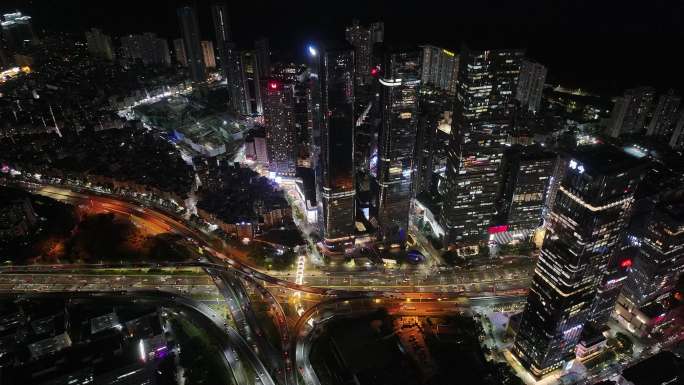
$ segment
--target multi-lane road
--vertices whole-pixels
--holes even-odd
[[[316,294],[337,294],[318,289],[339,289],[338,293],[344,291],[364,291],[373,290],[433,292],[455,291],[492,292],[527,288],[533,267],[532,263],[520,264],[516,266],[503,266],[467,271],[439,271],[419,269],[411,270],[398,270],[390,269],[381,271],[329,272],[308,269],[301,285],[296,284],[296,271],[283,273],[263,270],[255,266],[248,260],[232,249],[228,251],[230,256],[218,250],[215,245],[220,243],[215,237],[196,229],[179,218],[153,209],[141,207],[138,204],[115,198],[77,192],[55,187],[42,187],[33,189],[39,194],[76,205],[84,205],[125,215],[135,220],[138,225],[143,226],[154,232],[164,231],[178,233],[201,244],[207,255],[214,261],[226,263],[235,269],[267,283]]]
[[[526,290],[531,272],[531,265],[510,266],[472,271],[439,272],[433,269],[339,272],[307,271],[298,283],[296,273],[278,273],[262,270],[254,266],[238,252],[221,246],[222,242],[212,235],[197,229],[175,215],[148,208],[123,199],[86,192],[76,192],[63,188],[33,185],[32,191],[74,205],[99,211],[107,211],[130,217],[138,226],[143,226],[152,233],[169,232],[180,234],[196,244],[210,260],[181,264],[113,264],[0,267],[0,290],[27,291],[37,287],[50,290],[47,283],[57,283],[51,289],[78,290],[92,289],[119,290],[138,287],[148,289],[174,288],[179,293],[222,296],[228,306],[240,333],[221,321],[229,339],[240,346],[240,356],[244,356],[257,373],[258,381],[263,384],[274,383],[261,359],[271,362],[271,367],[285,367],[288,372],[281,378],[286,385],[293,383],[294,377],[290,370],[289,353],[299,362],[307,362],[308,350],[298,342],[311,338],[304,328],[324,321],[311,319],[312,311],[307,312],[298,320],[294,335],[298,343],[290,343],[287,323],[276,320],[283,342],[281,347],[283,366],[271,361],[274,356],[270,353],[251,311],[251,305],[242,285],[236,286],[232,277],[237,274],[251,282],[263,296],[280,305],[268,289],[272,287],[336,298],[334,302],[343,304],[351,298],[363,298],[371,309],[386,301],[426,298],[434,300],[450,299],[456,296],[468,296],[477,301],[497,301],[502,298],[519,300]],[[113,280],[85,272],[89,269],[132,267],[165,267],[196,267],[205,269],[212,278],[200,277],[175,277],[169,282],[149,277],[133,278],[123,274]],[[316,384],[315,375],[308,366],[299,368],[306,382]],[[350,308],[336,305],[334,309],[326,308],[327,319],[344,313]],[[205,310],[207,304],[195,301],[192,305]],[[405,306],[399,306],[400,314],[413,311]],[[179,301],[192,301],[178,294]],[[433,311],[444,311],[444,305],[440,305]],[[321,315],[320,308],[315,306],[314,312]],[[286,317],[280,307],[277,314]],[[41,280],[46,280],[43,286],[39,286]],[[217,317],[214,312],[209,318]],[[263,353],[260,358],[256,351]],[[17,290],[22,286],[27,290]]]

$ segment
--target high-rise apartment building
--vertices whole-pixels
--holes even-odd
[[[536,112],[539,111],[545,81],[547,74],[547,68],[541,64],[528,60],[523,60],[521,66],[520,75],[516,95],[516,99],[521,102],[522,107],[530,111]]]
[[[202,52],[203,56],[203,60],[206,68],[216,68],[216,58],[214,50],[213,41],[206,41],[202,40],[201,43]]]
[[[622,135],[627,135],[641,133],[646,127],[646,119],[651,111],[653,102],[655,95],[655,90],[651,87],[637,87],[639,88],[630,89],[625,92],[624,96],[616,98],[615,104],[611,113],[610,120],[606,132],[606,134],[612,137],[618,137]]]
[[[146,33],[139,35],[129,35],[121,38],[122,54],[123,57],[132,61],[139,60],[145,65],[162,65],[167,66],[171,64],[171,60],[169,48],[166,39],[160,38],[153,33]]]
[[[294,176],[296,169],[295,153],[296,149],[296,137],[294,107],[294,84],[290,83],[286,83],[275,79],[270,79],[266,81],[267,86],[263,93],[264,107],[264,125],[266,126],[267,134],[268,151],[270,164],[270,171],[283,176]]]
[[[606,271],[610,256],[621,239],[630,214],[636,188],[642,177],[641,161],[613,147],[601,145],[580,148],[568,155],[567,165],[559,187],[548,221],[548,226],[528,297],[515,340],[513,351],[522,364],[536,377],[541,377],[561,367],[564,361],[572,356],[585,324],[589,318],[596,293],[597,286]]]
[[[671,138],[679,115],[681,98],[671,88],[668,93],[660,96],[647,130],[647,135],[661,137],[667,139]]]
[[[89,53],[94,56],[110,61],[114,59],[114,53],[112,45],[111,37],[105,34],[100,30],[92,27],[91,31],[86,32],[86,39]]]
[[[205,64],[203,60],[203,56],[200,38],[199,23],[195,9],[191,6],[184,6],[177,9],[179,23],[189,70],[190,78],[193,82],[202,82],[206,80]]]
[[[352,243],[355,231],[355,197],[356,193],[354,165],[354,131],[355,127],[354,114],[354,51],[352,46],[345,45],[338,47],[329,47],[322,48],[310,47],[309,52],[312,58],[311,104],[313,143],[314,165],[316,173],[317,194],[319,213],[318,217],[324,243],[333,250],[342,250]]]
[[[516,89],[523,52],[519,50],[473,50],[465,48],[460,56],[459,75],[447,161],[445,195],[440,221],[446,232],[445,243],[466,245],[479,243],[486,239],[488,228],[497,213],[495,204],[499,194],[501,178],[500,167],[503,156],[503,150],[510,130],[514,108],[513,98]]]
[[[421,79],[423,84],[430,85],[439,89],[447,91],[453,94],[456,92],[456,85],[458,73],[459,59],[455,53],[446,49],[429,45],[421,46],[422,52],[422,68]]]
[[[413,160],[419,114],[419,90],[421,82],[421,53],[418,49],[388,54],[385,67],[385,72],[379,82],[382,86],[381,92],[382,100],[382,122],[378,136],[378,168],[377,172],[378,194],[377,214],[380,238],[391,244],[403,245],[406,239],[408,230],[408,219],[412,195]]]

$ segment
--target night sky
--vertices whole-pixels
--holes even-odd
[[[309,0],[298,1],[254,0],[227,1],[235,38],[240,47],[249,48],[256,37],[268,36],[275,51],[297,55],[311,39],[344,39],[344,26],[357,16],[363,23],[383,19],[386,29],[386,42],[429,43],[457,50],[464,41],[491,47],[522,47],[527,49],[528,55],[550,67],[549,80],[572,86],[581,86],[609,94],[620,94],[624,88],[640,85],[652,85],[663,91],[670,87],[684,92],[684,2],[677,0],[529,0],[525,1],[507,0],[419,0],[415,1]],[[79,32],[92,26],[101,28],[113,35],[150,31],[171,38],[179,35],[175,12],[176,0],[0,0],[0,11],[19,9],[33,16],[37,29]],[[203,32],[210,39],[212,33],[208,8],[209,0],[197,0]]]

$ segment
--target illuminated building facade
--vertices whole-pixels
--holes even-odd
[[[309,53],[312,58],[311,106],[314,143],[314,152],[318,158],[315,162],[317,193],[319,212],[318,218],[324,242],[329,246],[336,249],[344,248],[352,242],[355,229],[355,206],[354,139],[354,51],[352,46],[319,48],[309,47]]]
[[[203,58],[197,14],[194,8],[190,6],[184,6],[177,9],[178,18],[186,56],[190,75],[190,79],[194,82],[202,82],[206,80],[205,64]]]
[[[546,200],[550,181],[554,168],[556,157],[554,153],[543,151],[537,147],[523,148],[515,145],[505,153],[504,172],[505,185],[501,210],[509,231],[532,230],[542,225]]]
[[[244,109],[247,115],[263,115],[264,112],[262,98],[262,93],[261,80],[259,76],[258,61],[254,51],[242,51],[241,56],[242,82],[240,92],[244,93],[245,103]]]
[[[230,61],[228,57],[230,49],[232,51],[232,39],[229,16],[226,4],[222,2],[219,2],[211,5],[211,11],[218,54],[219,63],[224,76],[228,77],[231,71],[227,68]]]
[[[235,45],[232,40],[229,15],[226,4],[222,2],[217,2],[211,6],[211,10],[217,47],[219,64],[222,73],[226,80],[229,96],[229,102],[232,110],[243,115],[250,115],[255,111],[251,106],[247,82],[255,79],[251,74],[251,70],[256,68],[250,63],[244,64],[244,57],[237,50]],[[250,94],[259,96],[258,100],[260,100],[258,81],[257,76],[257,93]],[[259,102],[259,115],[262,111],[261,106]],[[245,65],[248,66],[250,71],[245,71]]]
[[[459,73],[453,120],[447,157],[445,196],[441,217],[441,222],[446,231],[445,244],[470,244],[482,242],[487,238],[487,230],[497,213],[495,204],[499,194],[500,184],[500,166],[503,156],[503,149],[510,131],[513,111],[513,100],[523,52],[519,50],[480,50],[476,51],[465,48],[460,56]]]
[[[513,351],[522,364],[536,377],[541,377],[562,366],[565,359],[572,356],[584,326],[590,315],[598,284],[607,269],[608,260],[620,240],[628,221],[635,190],[642,177],[640,164],[638,160],[615,148],[605,145],[577,149],[570,154],[549,219],[548,227],[527,300],[516,337]]]
[[[679,116],[681,97],[673,92],[675,91],[671,89],[668,93],[660,96],[652,118],[648,126],[647,133],[648,136],[655,136],[665,138],[667,141],[671,136],[673,132]]]
[[[642,234],[632,235],[632,241],[638,243],[638,253],[630,265],[631,271],[623,287],[622,296],[634,306],[639,307],[651,302],[668,293],[674,288],[684,265],[684,204],[661,204],[652,212],[652,216]]]
[[[264,94],[264,121],[267,131],[267,139],[270,167],[270,171],[283,176],[294,176],[296,169],[295,153],[296,149],[296,137],[294,107],[294,85],[290,83],[286,83],[273,79],[269,79]]]
[[[202,53],[204,62],[206,68],[216,68],[216,60],[213,43],[212,41],[206,41],[202,40],[201,43]]]
[[[371,72],[371,67],[373,67],[373,48],[375,44],[383,42],[384,38],[384,24],[381,22],[373,23],[367,27],[360,24],[359,20],[354,19],[351,26],[346,27],[345,32],[346,41],[354,47],[356,60],[355,67],[357,85],[363,86],[368,84],[372,81]]]
[[[649,214],[649,218],[641,230],[629,236],[629,242],[634,245],[636,252],[626,265],[629,271],[621,292],[615,304],[613,316],[626,330],[639,337],[643,337],[668,327],[677,315],[670,312],[673,301],[672,295],[684,267],[684,205],[679,197],[673,201],[661,201]]]
[[[444,118],[445,111],[451,109],[451,97],[448,96],[445,91],[421,84],[419,99],[420,110],[416,137],[416,144],[414,156],[413,192],[415,197],[422,192],[430,189],[432,185],[435,168],[436,146],[438,138],[438,129]]]
[[[382,86],[382,123],[378,137],[378,169],[377,173],[378,191],[378,220],[380,237],[390,244],[403,244],[407,238],[408,219],[412,194],[413,157],[419,115],[420,62],[422,57],[419,50],[388,54],[385,72],[379,81]]]
[[[295,122],[297,137],[297,163],[298,167],[304,167],[310,169],[311,173],[311,181],[314,181],[311,156],[311,137],[308,107],[308,81],[310,73],[307,67],[303,65],[298,68],[298,75],[295,84]],[[316,186],[313,182],[311,186]]]
[[[625,92],[624,96],[616,98],[607,129],[606,134],[612,137],[618,137],[622,135],[634,134],[639,133],[646,128],[646,120],[648,115],[651,111],[653,102],[655,95],[655,90],[651,87],[637,87],[639,88],[630,89]]]
[[[522,107],[530,111],[538,112],[539,110],[545,81],[547,73],[547,68],[541,64],[527,60],[523,60],[521,66],[516,95],[516,99],[521,103]]]
[[[459,63],[459,57],[453,52],[443,48],[427,45],[421,46],[422,52],[422,67],[421,80],[424,85],[430,85],[439,89],[448,91],[453,95],[456,91],[456,86]]]

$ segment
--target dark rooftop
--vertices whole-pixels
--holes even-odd
[[[628,368],[623,371],[623,377],[635,385],[651,385],[674,384],[680,384],[679,380],[681,380],[684,373],[684,361],[676,356],[671,352],[667,351],[663,351],[633,366]]]
[[[571,157],[583,165],[587,172],[591,175],[608,175],[621,173],[638,167],[644,165],[643,161],[622,151],[622,150],[607,144],[594,145],[578,147],[575,151],[570,152]]]

